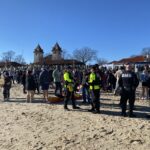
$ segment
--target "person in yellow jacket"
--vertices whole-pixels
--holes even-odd
[[[89,83],[90,87],[89,87],[91,98],[91,105],[92,107],[89,111],[96,113],[100,113],[100,77],[99,73],[96,68],[96,66],[94,66],[91,68],[91,72],[89,76]]]
[[[72,71],[70,65],[65,71],[63,76],[64,80],[64,85],[65,93],[64,104],[64,108],[65,110],[69,110],[67,104],[68,106],[68,101],[71,100],[72,100],[72,105],[73,109],[78,109],[81,107],[77,107],[75,103],[74,92],[74,81],[71,73]]]

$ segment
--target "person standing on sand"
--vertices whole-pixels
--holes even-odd
[[[8,71],[4,72],[4,80],[3,91],[4,101],[8,101],[10,97],[10,91],[12,83],[11,84],[11,79],[8,72],[6,72]]]
[[[119,80],[121,75],[124,71],[125,70],[124,66],[122,66],[118,69],[120,70],[117,70],[115,74],[116,80],[116,85],[114,93],[114,95],[120,95],[121,94],[120,91],[121,93],[119,85]],[[123,105],[122,104],[122,100],[120,96],[120,99],[119,106]]]
[[[53,71],[52,75],[55,85],[55,96],[62,97],[62,85],[61,84],[62,74],[60,70],[60,66],[56,66],[55,70]],[[58,93],[58,91],[59,91],[59,92]]]
[[[44,67],[43,69],[42,67],[42,72],[40,74],[39,78],[41,87],[43,91],[44,101],[47,102],[48,102],[48,91],[50,83],[50,75],[47,69]]]
[[[40,94],[39,85],[39,73],[37,69],[34,69],[33,74],[35,82],[35,90],[37,90],[37,94]]]
[[[98,67],[97,69],[96,66],[94,66],[91,68],[91,72],[89,76],[89,87],[91,98],[91,104],[92,108],[88,111],[95,113],[100,113],[100,75],[98,71]]]
[[[141,98],[142,100],[147,99],[149,98],[148,89],[148,82],[149,76],[148,69],[144,68],[144,69],[141,75],[140,76],[140,80],[142,84],[142,91]]]
[[[118,91],[119,85],[118,81],[119,83],[119,79],[124,70],[124,67],[122,65],[115,73],[114,75],[116,79],[116,84],[114,92],[115,95],[119,94],[117,93]]]
[[[128,64],[124,67],[126,68],[124,72],[121,75],[119,79],[119,85],[122,89],[121,96],[122,103],[121,104],[122,111],[121,115],[125,117],[127,116],[126,111],[127,103],[128,98],[129,100],[129,117],[136,117],[133,113],[134,106],[135,100],[135,92],[137,87],[139,83],[139,81],[136,74],[131,70],[131,66],[132,65]]]
[[[27,102],[31,102],[35,99],[34,98],[35,84],[34,77],[31,70],[28,70],[27,72],[26,79],[26,83],[27,97]]]
[[[89,90],[89,86],[88,81],[89,73],[88,73],[85,71],[83,71],[82,82],[82,96],[83,102],[81,103],[87,103],[87,101],[90,105],[91,101]]]
[[[23,86],[23,93],[26,94],[26,71],[25,69],[22,73],[21,80],[21,82]]]

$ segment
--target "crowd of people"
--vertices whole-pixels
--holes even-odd
[[[33,68],[29,68],[22,70],[15,71],[5,70],[0,73],[0,85],[3,89],[3,93],[4,101],[9,101],[10,95],[10,90],[13,84],[22,84],[22,92],[27,95],[26,102],[33,102],[35,93],[39,95],[42,89],[43,93],[43,101],[48,103],[48,92],[50,85],[55,88],[54,93],[56,97],[64,98],[64,110],[69,111],[68,104],[69,101],[72,101],[72,109],[81,109],[76,104],[75,98],[74,94],[80,90],[82,94],[82,103],[86,103],[91,105],[91,109],[87,111],[94,113],[100,113],[100,92],[105,91],[114,92],[114,95],[120,95],[120,102],[119,104],[121,108],[121,115],[126,118],[127,114],[126,112],[127,106],[127,102],[129,99],[129,117],[135,117],[135,114],[133,113],[135,101],[136,94],[136,90],[140,82],[142,86],[141,97],[142,100],[149,99],[150,95],[150,79],[149,68],[148,66],[144,66],[141,73],[139,72],[135,72],[130,63],[113,70],[102,67],[100,68],[97,64],[85,69],[78,68],[74,68],[70,66],[63,68],[60,66],[55,66],[54,70],[47,67],[42,67],[42,69]]]

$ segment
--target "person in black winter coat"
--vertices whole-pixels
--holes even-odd
[[[27,97],[27,102],[32,102],[32,101],[34,98],[35,86],[35,82],[33,74],[32,76],[32,72],[30,69],[27,73],[26,78],[26,83]]]
[[[34,70],[33,73],[34,78],[35,82],[35,90],[37,90],[37,94],[41,93],[40,92],[39,85],[40,80],[39,82],[39,74],[38,70]]]
[[[23,71],[21,78],[21,82],[23,86],[23,93],[26,94],[26,71]]]
[[[108,76],[107,80],[108,84],[108,90],[109,90],[113,91],[111,90],[115,89],[116,81],[116,79],[112,71],[110,69],[108,72]]]
[[[126,70],[122,73],[119,79],[119,87],[123,88],[122,89],[121,96],[121,100],[122,116],[124,116],[125,118],[126,114],[127,101],[129,98],[129,117],[135,117],[135,115],[133,113],[134,106],[135,100],[135,95],[136,89],[139,83],[139,81],[136,74],[132,71],[131,72],[131,67],[128,63],[126,66]]]
[[[4,101],[9,100],[10,96],[10,92],[11,86],[12,82],[11,84],[11,79],[8,72],[5,72],[4,75],[4,80],[3,91]]]

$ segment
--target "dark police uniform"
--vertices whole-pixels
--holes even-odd
[[[119,85],[122,89],[121,96],[122,103],[121,101],[122,115],[125,116],[126,116],[126,113],[127,101],[129,98],[129,115],[130,117],[134,116],[133,113],[134,104],[135,100],[135,92],[137,87],[139,83],[139,81],[135,73],[131,71],[126,71],[123,73],[122,74],[119,80]]]

